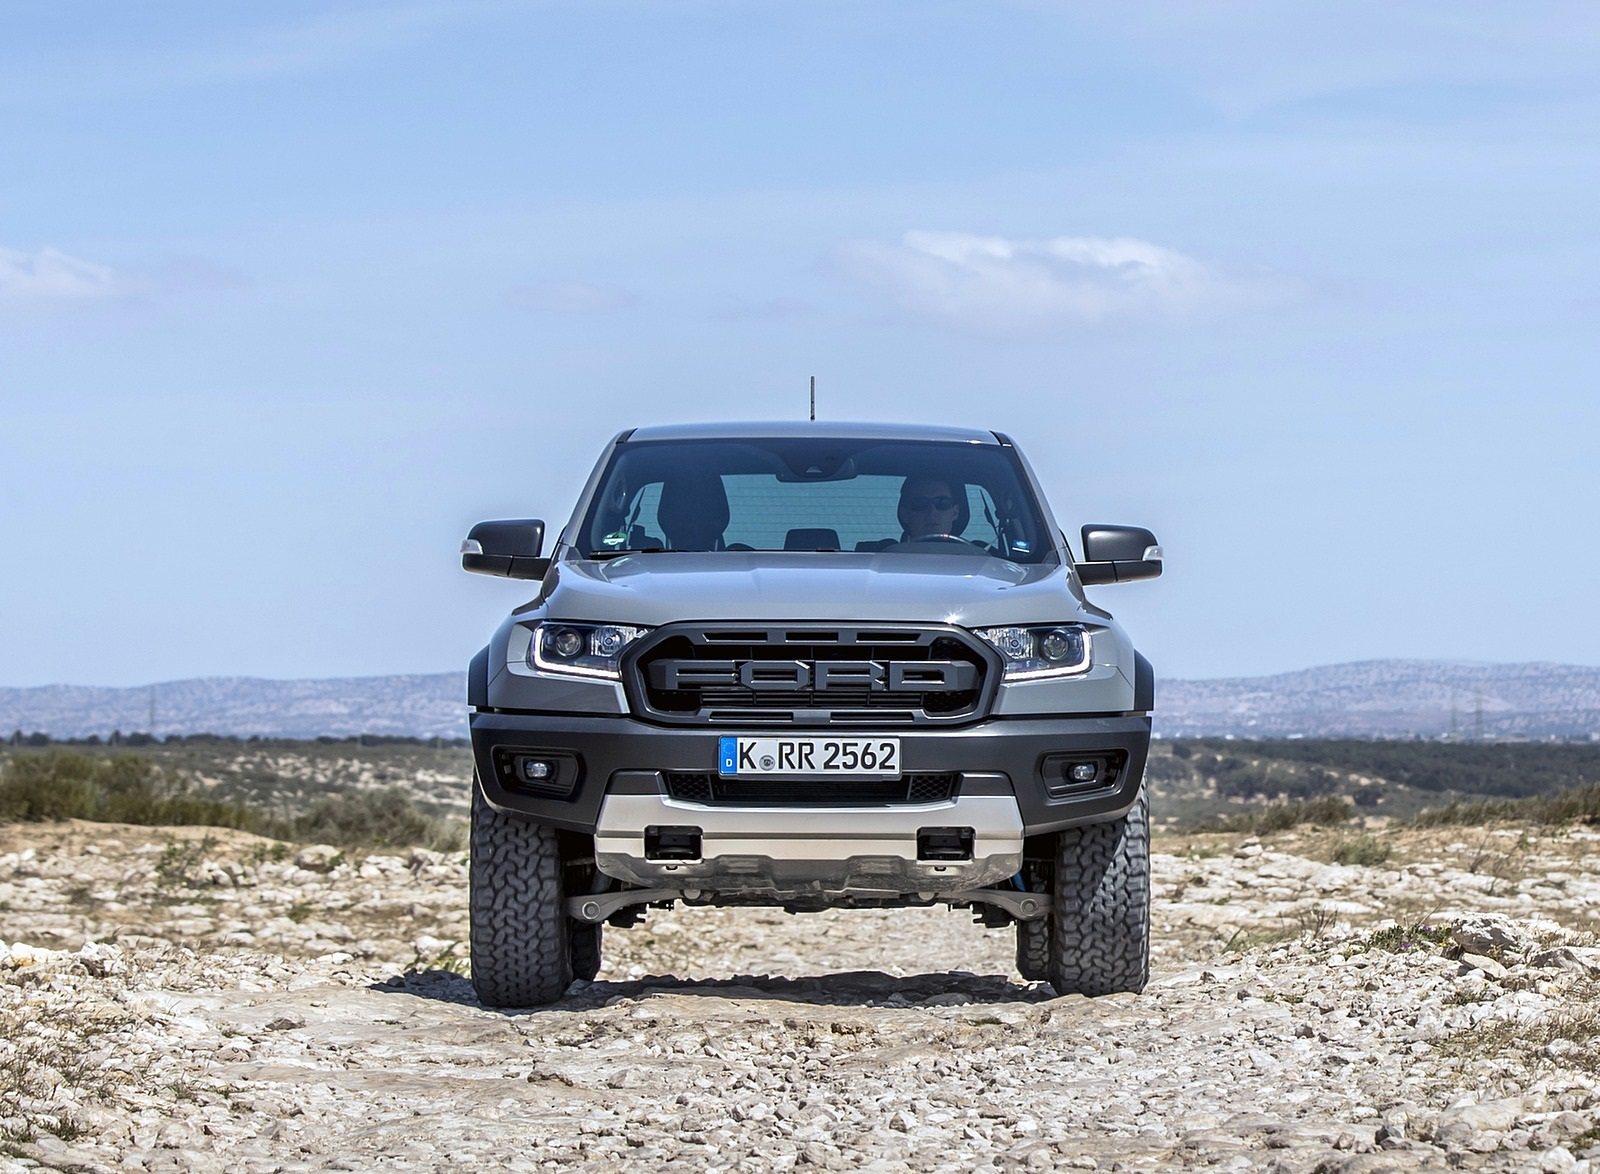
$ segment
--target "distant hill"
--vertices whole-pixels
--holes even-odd
[[[1543,663],[1503,665],[1414,660],[1378,660],[1320,667],[1272,676],[1208,680],[1158,679],[1156,730],[1163,736],[1310,737],[1438,737],[1454,732],[1459,738],[1600,737],[1600,668]],[[464,673],[285,681],[256,678],[202,678],[129,688],[57,685],[32,688],[0,688],[0,737],[18,729],[64,738],[151,731],[151,705],[154,700],[154,732],[300,738],[362,734],[461,737],[466,731]]]
[[[465,672],[308,680],[277,680],[243,677],[198,678],[129,688],[60,685],[29,688],[0,688],[0,738],[16,730],[45,732],[58,739],[141,731],[159,735],[203,733],[288,738],[369,734],[459,738],[467,736]]]
[[[1454,733],[1458,738],[1585,737],[1600,734],[1600,668],[1546,663],[1502,665],[1423,660],[1373,660],[1321,667],[1264,677],[1158,681],[1156,729],[1164,736],[1313,737],[1437,737]]]

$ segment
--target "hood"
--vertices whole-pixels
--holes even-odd
[[[677,621],[841,621],[950,623],[965,626],[1107,620],[1108,614],[1086,603],[1075,590],[1069,571],[1061,564],[1025,566],[981,555],[884,553],[859,554],[762,552],[658,553],[625,556],[607,561],[574,560],[557,563],[534,605],[553,618],[656,626]]]

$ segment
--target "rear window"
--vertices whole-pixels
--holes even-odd
[[[591,557],[650,550],[711,551],[815,551],[985,554],[1020,562],[1038,562],[1050,553],[1038,507],[1011,452],[999,446],[949,443],[777,439],[771,440],[654,441],[623,444],[616,452],[580,531],[579,544]]]

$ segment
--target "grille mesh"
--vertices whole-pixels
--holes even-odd
[[[666,772],[665,781],[669,798],[710,805],[847,806],[871,806],[919,804],[947,801],[958,794],[958,773],[914,773],[899,779],[815,779],[790,780],[759,778],[725,779],[708,772]]]
[[[635,711],[662,722],[702,724],[735,720],[742,724],[809,725],[843,722],[918,724],[969,720],[981,715],[993,691],[996,668],[991,650],[957,628],[908,626],[899,628],[814,628],[790,624],[759,629],[675,624],[659,629],[629,660],[624,678]],[[827,688],[813,688],[807,681],[821,681],[829,665],[834,666]],[[759,677],[755,685],[741,683],[740,668]],[[802,687],[782,687],[791,674]],[[862,679],[870,673],[877,679],[870,687]]]

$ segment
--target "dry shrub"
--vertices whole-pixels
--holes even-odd
[[[73,751],[54,749],[42,752],[20,754],[7,761],[0,776],[0,821],[35,821],[77,819],[145,825],[205,825],[256,831],[265,823],[260,813],[242,805],[193,796],[184,782],[164,773],[151,759],[135,754],[119,754],[107,758],[93,757]]]

